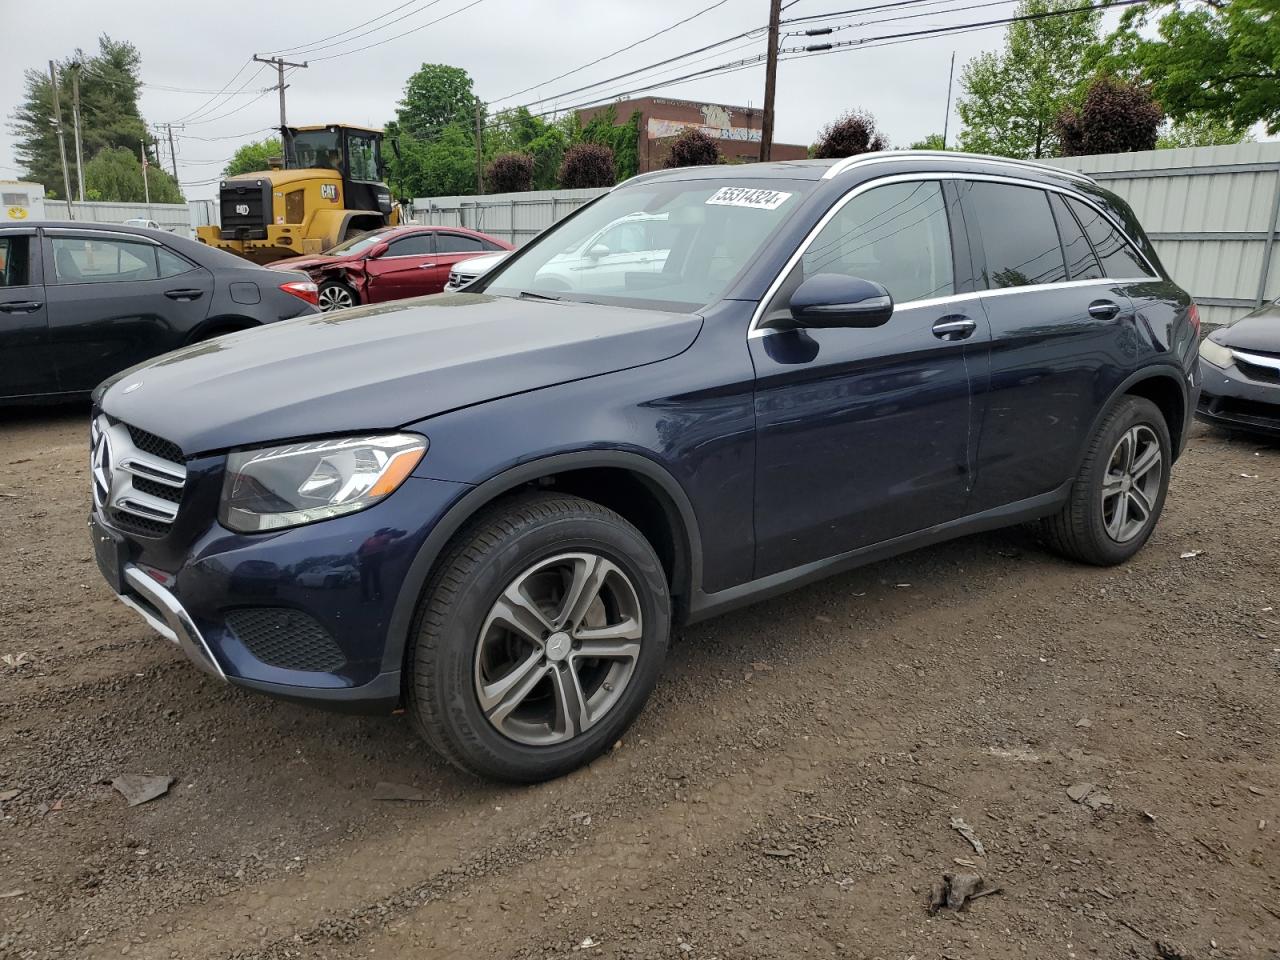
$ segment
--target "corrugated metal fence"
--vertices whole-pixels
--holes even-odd
[[[187,236],[193,220],[187,204],[158,204],[88,201],[71,203],[76,221],[120,224],[129,219],[148,219],[156,221],[162,228]],[[65,218],[67,205],[64,201],[45,199],[46,215],[52,219]]]
[[[522,245],[553,224],[595,197],[609,191],[606,187],[589,189],[559,190],[486,195],[425,198],[414,200],[414,220],[424,224],[464,227],[480,231],[518,246]]]
[[[1148,233],[1171,276],[1197,299],[1206,326],[1223,324],[1280,295],[1280,248],[1276,244],[1280,203],[1280,143],[1274,142],[1065,158],[1048,162],[1083,172],[1128,201]]]

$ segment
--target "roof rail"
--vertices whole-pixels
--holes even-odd
[[[962,159],[975,160],[996,164],[1051,173],[1088,183],[1096,183],[1095,179],[1076,171],[1038,162],[953,151],[901,150],[872,152],[844,158],[833,164],[823,175],[823,179],[831,179],[853,168],[863,165],[904,159],[927,160]]]

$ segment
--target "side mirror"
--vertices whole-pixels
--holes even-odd
[[[884,286],[876,282],[838,274],[823,273],[805,279],[791,296],[789,305],[792,318],[797,326],[813,328],[868,328],[883,325],[891,318],[894,308],[892,297]]]
[[[611,254],[610,248],[606,245],[597,243],[590,248],[587,253],[587,257],[592,260],[598,260]]]
[[[365,259],[376,259],[386,254],[389,248],[389,244],[384,242],[376,245],[370,250]]]

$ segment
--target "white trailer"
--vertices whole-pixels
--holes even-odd
[[[10,223],[28,220],[45,220],[45,191],[42,185],[28,182],[5,180],[0,180],[0,223]]]

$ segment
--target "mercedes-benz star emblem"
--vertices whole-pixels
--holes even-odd
[[[109,497],[112,479],[112,462],[109,435],[105,429],[99,433],[92,452],[91,461],[91,471],[94,482],[94,493],[100,507],[105,505]]]

